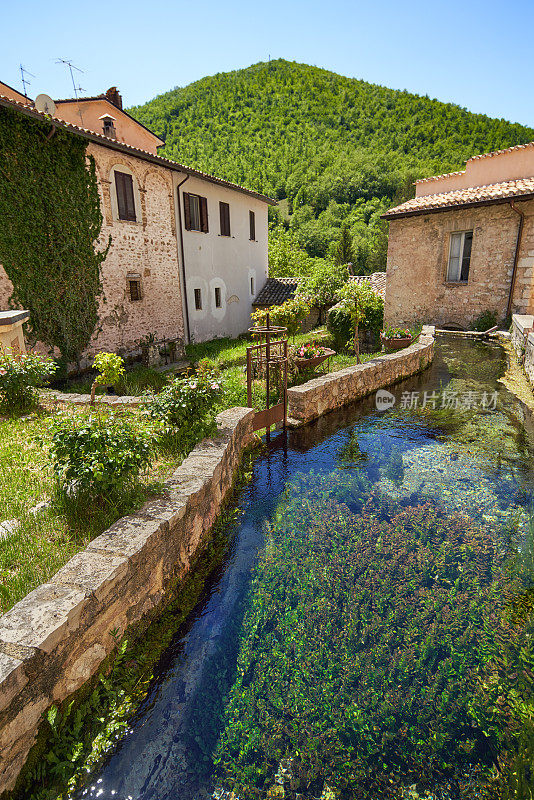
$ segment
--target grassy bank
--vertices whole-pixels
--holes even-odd
[[[141,506],[147,499],[159,493],[162,482],[183,459],[187,452],[158,451],[152,465],[131,488],[122,495],[119,502],[92,505],[90,509],[80,507],[56,497],[48,450],[51,438],[50,425],[57,411],[51,408],[41,408],[31,414],[18,418],[0,418],[0,523],[8,521],[9,534],[0,531],[0,613],[4,613],[29,592],[47,580],[75,554],[119,518]],[[70,413],[82,418],[90,413],[85,409],[71,409]],[[124,418],[134,422],[139,412],[123,413]],[[190,441],[188,445],[190,450],[196,442]],[[111,412],[99,411],[104,415]]]

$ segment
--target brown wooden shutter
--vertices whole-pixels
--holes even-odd
[[[250,236],[250,240],[255,241],[256,237],[255,232],[255,212],[251,211],[249,211],[249,220]]]
[[[133,180],[130,175],[124,174],[124,183],[125,191],[126,207],[127,219],[130,221],[136,221],[135,201],[134,199]]]
[[[190,201],[190,197],[189,193],[185,192],[183,193],[184,213],[184,225],[186,230],[191,230],[191,224]]]
[[[208,226],[208,222],[207,199],[204,197],[199,197],[200,205],[201,229],[201,231],[207,233],[209,229]]]
[[[221,236],[231,236],[230,227],[230,209],[229,204],[224,202],[219,202],[220,216],[220,232]]]
[[[119,171],[115,171],[115,183],[117,199],[118,215],[119,219],[129,221],[136,221],[135,200],[134,201],[133,181],[132,177],[128,174]]]

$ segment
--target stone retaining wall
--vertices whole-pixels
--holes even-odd
[[[57,403],[90,406],[91,394],[68,393],[50,389],[40,390],[44,397]],[[114,409],[122,407],[131,408],[135,408],[139,406],[141,402],[141,398],[137,396],[96,395],[94,406],[105,406]]]
[[[252,426],[254,411],[244,408],[234,408],[221,413],[217,418],[218,437],[199,443],[166,483],[164,497],[145,504],[139,512],[122,518],[75,556],[47,583],[33,591],[0,618],[0,793],[12,788],[36,738],[42,715],[51,705],[60,703],[82,686],[96,671],[115,645],[110,630],[118,629],[121,633],[150,613],[161,603],[168,588],[185,576],[209,539],[210,530],[231,488],[243,450],[254,441]]]
[[[316,378],[300,386],[294,387],[288,390],[288,414],[291,425],[301,425],[335,409],[364,397],[380,388],[400,381],[423,370],[432,362],[434,355],[434,327],[425,325],[417,342],[398,352],[380,355],[360,365],[351,366]]]
[[[514,347],[529,379],[530,383],[534,386],[534,316],[530,315],[512,315],[512,328],[511,339]]]

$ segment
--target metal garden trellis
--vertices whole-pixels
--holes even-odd
[[[265,376],[265,409],[257,410],[253,424],[253,430],[259,430],[266,427],[266,439],[270,440],[270,426],[282,422],[285,429],[287,422],[287,377],[288,355],[288,338],[283,338],[287,333],[287,328],[278,326],[271,326],[269,314],[267,314],[266,325],[250,328],[249,333],[265,340],[258,344],[247,347],[247,400],[249,408],[254,408],[254,382],[257,378]],[[278,385],[278,401],[271,406],[271,396],[273,369],[276,381]]]

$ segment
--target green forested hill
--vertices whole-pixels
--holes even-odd
[[[166,141],[162,155],[280,198],[282,215],[310,255],[323,257],[332,253],[344,220],[350,227],[360,269],[378,268],[384,258],[384,237],[379,218],[384,209],[412,195],[414,178],[460,168],[471,155],[534,140],[534,129],[470,112],[459,106],[349,78],[315,67],[279,60],[228,73],[221,73],[171,91],[129,111]]]

